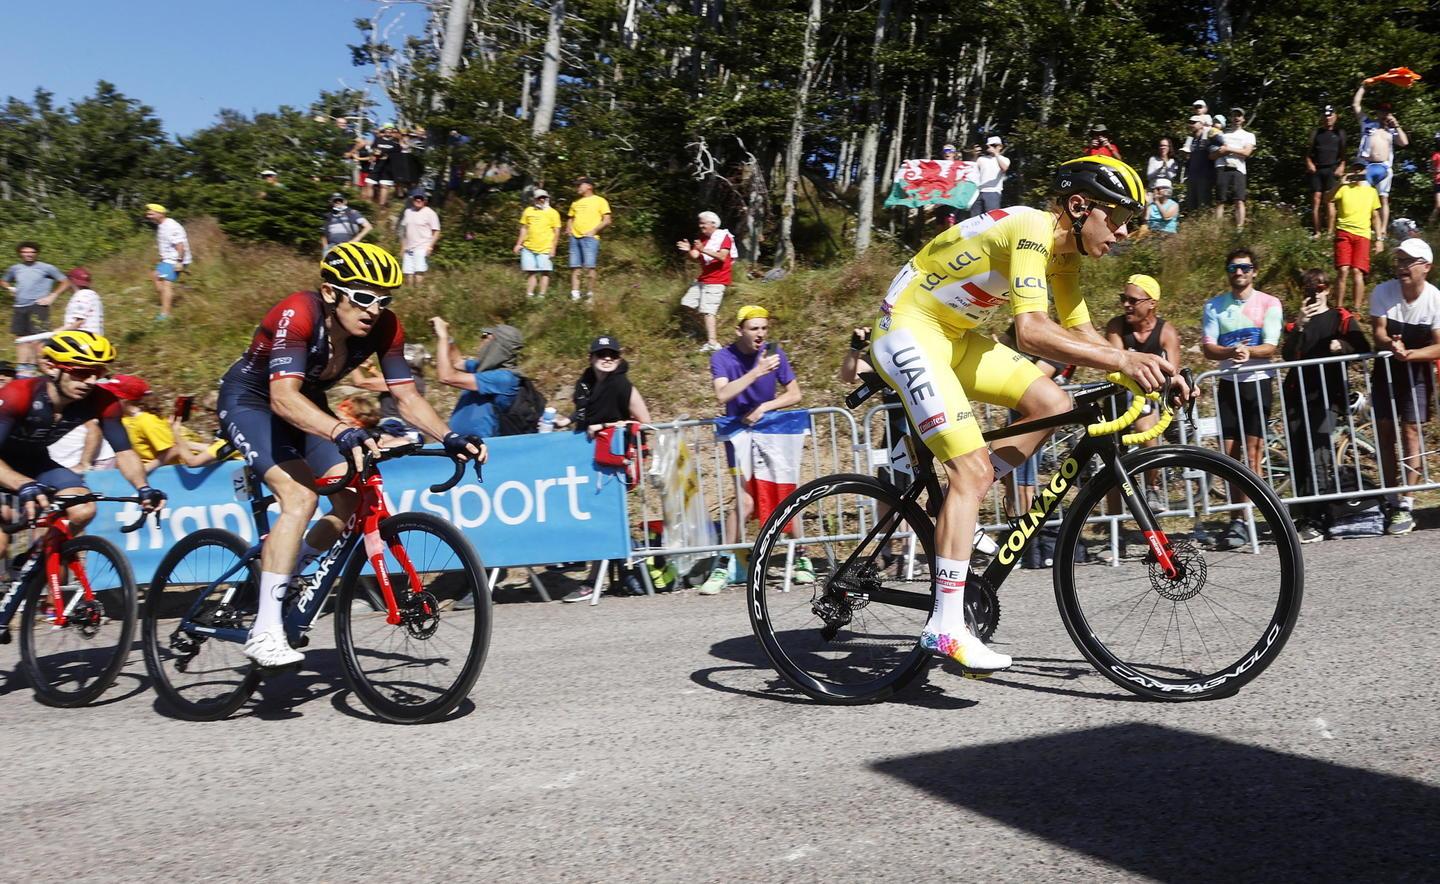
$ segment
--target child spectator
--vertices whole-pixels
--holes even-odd
[[[1330,217],[1329,229],[1335,244],[1335,263],[1338,270],[1338,279],[1336,305],[1342,307],[1346,305],[1347,284],[1353,285],[1354,309],[1362,313],[1365,306],[1365,278],[1370,269],[1370,256],[1373,251],[1378,252],[1383,241],[1380,213],[1381,204],[1377,190],[1366,181],[1363,171],[1353,171],[1344,174],[1344,182],[1335,192],[1331,198],[1336,210]]]
[[[80,329],[96,335],[104,335],[104,312],[100,296],[90,287],[92,283],[91,275],[87,269],[79,267],[70,271],[67,276],[75,290],[68,303],[65,311],[63,329]]]
[[[106,386],[122,403],[124,414],[122,418],[133,448],[142,461],[147,473],[162,465],[177,463],[180,459],[174,435],[167,422],[151,412],[144,410],[140,403],[152,391],[147,382],[133,375],[114,375],[105,382]]]
[[[201,467],[212,463],[241,458],[240,452],[233,445],[223,438],[217,438],[207,443],[185,425],[182,416],[177,414],[172,416],[170,424],[176,443],[176,451],[178,462],[189,467]],[[214,414],[218,405],[218,392],[213,390],[203,396],[199,403],[201,409]]]

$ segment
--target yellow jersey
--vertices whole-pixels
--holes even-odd
[[[1047,311],[1052,297],[1061,326],[1070,328],[1089,323],[1091,318],[1078,286],[1079,254],[1053,256],[1055,215],[1026,207],[1011,207],[992,211],[964,221],[942,232],[916,254],[891,282],[882,309],[885,314],[920,314],[930,317],[956,336],[981,324],[993,310],[1009,303],[1012,314]]]
[[[1372,213],[1382,209],[1377,189],[1368,183],[1344,184],[1338,188],[1332,198],[1336,208],[1336,221],[1338,229],[1346,231],[1355,236],[1371,239],[1373,235]]]
[[[598,239],[598,234],[593,233],[594,229],[600,224],[605,214],[611,214],[610,206],[605,198],[593,195],[578,199],[569,207],[568,216],[572,222],[572,228],[576,236],[594,236]]]
[[[549,253],[555,244],[558,230],[563,226],[558,211],[550,207],[539,208],[534,206],[527,206],[522,213],[520,225],[527,230],[522,244],[523,248],[535,253]]]

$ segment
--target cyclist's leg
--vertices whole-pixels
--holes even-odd
[[[74,495],[85,494],[89,491],[80,475],[67,468],[52,462],[44,466],[34,474],[35,481],[56,489],[58,495]],[[98,509],[93,502],[69,507],[65,513],[73,532],[80,533],[94,518]]]
[[[976,400],[1009,408],[1019,413],[1018,423],[1066,413],[1072,406],[1069,396],[1027,358],[1001,343],[972,330],[963,339],[963,349],[954,365],[955,372],[965,390]],[[997,476],[1006,474],[1027,460],[1052,432],[1046,429],[998,440],[993,448]]]
[[[328,497],[329,511],[310,528],[303,541],[293,568],[296,573],[317,556],[322,555],[338,538],[355,511],[359,500],[358,494],[352,490],[346,490]],[[343,475],[347,467],[344,457],[332,441],[307,434],[304,443],[305,461],[315,476],[336,477]]]
[[[990,651],[965,627],[965,588],[980,504],[993,481],[994,470],[968,398],[953,367],[963,355],[962,345],[937,326],[918,318],[893,315],[877,329],[872,348],[873,363],[880,375],[898,392],[912,424],[947,474],[948,487],[937,518],[934,607],[920,639],[923,647],[977,671],[994,671],[1010,666],[1010,657]]]

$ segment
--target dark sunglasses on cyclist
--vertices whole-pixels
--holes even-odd
[[[1122,294],[1118,297],[1122,304],[1129,305],[1137,305],[1143,302],[1153,300],[1151,297],[1134,297]]]
[[[1238,262],[1227,264],[1226,268],[1228,273],[1242,272],[1243,273],[1251,273],[1254,269],[1254,265],[1250,263],[1243,263]]]
[[[108,375],[108,368],[101,366],[72,366],[60,365],[61,371],[73,379],[79,381],[104,378]]]
[[[371,291],[360,289],[351,289],[331,283],[331,287],[342,294],[355,306],[362,309],[368,309],[373,306],[382,309],[388,308],[394,299],[391,295],[381,295]]]
[[[1101,203],[1097,203],[1093,206],[1103,209],[1112,229],[1118,229],[1127,225],[1136,214],[1136,210],[1131,208]]]

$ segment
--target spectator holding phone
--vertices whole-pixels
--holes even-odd
[[[133,375],[114,375],[105,382],[106,388],[122,401],[123,415],[122,420],[135,452],[140,458],[147,473],[163,465],[177,463],[180,459],[174,435],[167,422],[151,412],[144,410],[141,403],[151,390],[147,382]]]

